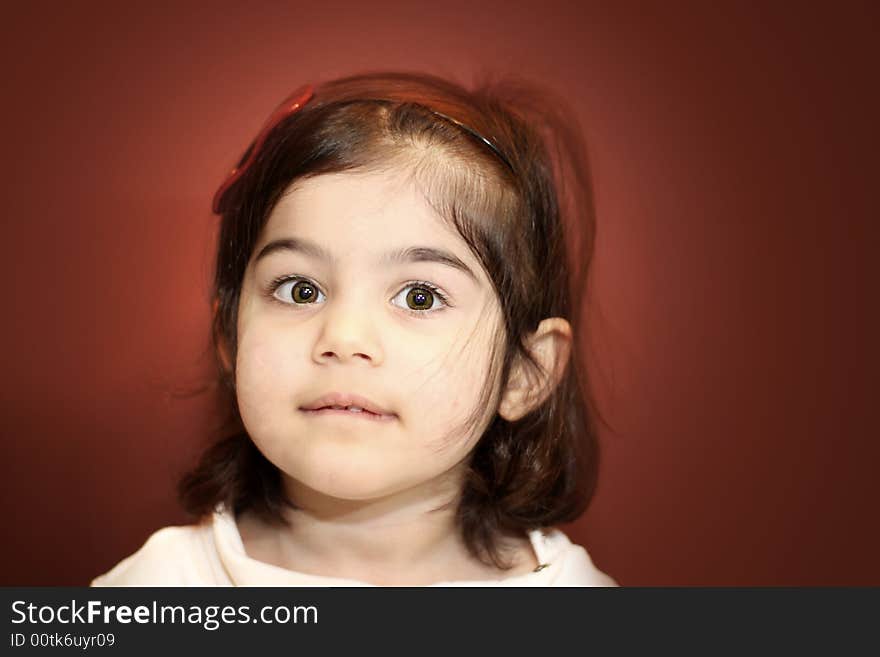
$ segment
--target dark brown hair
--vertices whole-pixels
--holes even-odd
[[[433,75],[399,72],[360,74],[316,85],[314,98],[271,132],[249,169],[224,196],[214,282],[213,344],[217,362],[219,390],[231,415],[219,440],[205,452],[197,466],[180,480],[179,495],[185,509],[200,517],[222,503],[237,514],[248,509],[268,522],[286,524],[283,507],[292,505],[284,495],[280,473],[256,447],[243,427],[236,402],[234,368],[223,363],[235,363],[237,310],[244,273],[261,232],[275,204],[295,180],[333,172],[395,169],[408,171],[438,213],[453,225],[482,264],[496,291],[504,318],[490,358],[490,380],[467,425],[485,431],[473,451],[456,515],[467,548],[484,563],[507,569],[499,539],[536,528],[571,521],[584,512],[595,490],[598,462],[596,420],[600,417],[589,388],[580,336],[595,229],[591,184],[584,142],[576,119],[564,100],[547,89],[514,79],[484,81],[472,90]],[[563,317],[571,323],[574,335],[572,358],[560,382],[540,406],[513,423],[495,413],[491,394],[519,360],[536,373],[539,366],[525,347],[525,338],[547,317]],[[489,138],[503,154],[507,163],[455,121]]]

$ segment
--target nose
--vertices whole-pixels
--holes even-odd
[[[362,360],[374,365],[380,364],[384,358],[376,330],[374,319],[364,307],[353,299],[349,300],[337,299],[332,302],[328,302],[321,315],[322,326],[313,348],[313,360],[320,364],[336,361],[345,362]]]

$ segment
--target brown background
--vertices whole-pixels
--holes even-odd
[[[377,68],[424,70],[469,82],[479,70],[516,71],[565,91],[582,115],[595,171],[599,223],[594,288],[601,311],[591,333],[598,393],[613,428],[602,430],[604,460],[598,495],[585,518],[565,529],[588,548],[597,564],[626,585],[880,585],[876,474],[878,458],[876,276],[877,167],[876,16],[867,3],[828,2],[824,9],[784,3],[678,3],[454,2],[176,3],[157,9],[155,3],[22,3],[5,9],[3,25],[4,234],[3,280],[8,302],[3,325],[3,584],[84,584],[136,549],[157,527],[188,522],[173,500],[173,482],[201,445],[212,420],[210,399],[177,399],[170,393],[207,373],[208,288],[215,224],[208,205],[216,186],[277,101],[302,82]]]

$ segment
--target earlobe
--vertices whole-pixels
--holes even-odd
[[[539,366],[539,372],[521,357],[513,366],[506,387],[499,404],[498,415],[509,421],[516,421],[536,408],[547,399],[556,387],[564,374],[571,353],[572,335],[570,324],[563,318],[554,317],[542,320],[535,332],[529,336],[527,347]]]
[[[219,358],[225,372],[230,374],[233,370],[230,353],[229,354],[225,339],[221,336],[218,341],[218,352]]]
[[[216,345],[218,357],[223,368],[226,373],[232,373],[233,371],[232,360],[226,340],[221,331],[216,337]],[[219,300],[215,299],[212,305],[212,316],[215,320],[219,307]]]

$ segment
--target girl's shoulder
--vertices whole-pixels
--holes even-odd
[[[110,570],[92,580],[90,586],[209,586],[226,584],[227,580],[214,548],[210,517],[197,524],[182,526],[168,526],[154,532],[138,550],[121,561]]]
[[[528,533],[539,562],[539,569],[546,569],[548,580],[547,585],[576,587],[583,586],[596,587],[619,586],[615,580],[596,566],[586,549],[582,546],[572,542],[565,532],[557,528],[545,528]]]

